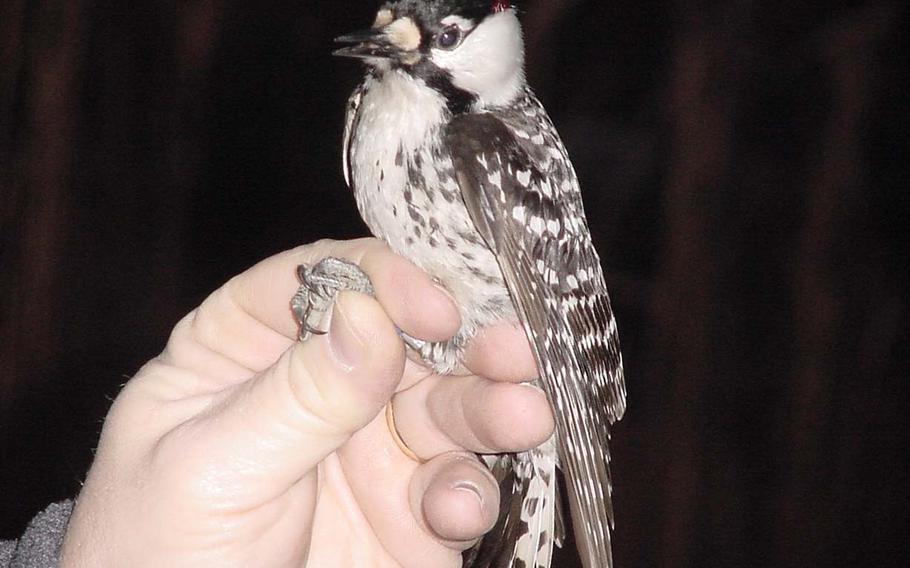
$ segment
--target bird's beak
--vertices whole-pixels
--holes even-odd
[[[400,51],[389,39],[383,28],[371,28],[371,29],[359,31],[335,38],[335,43],[342,44],[351,44],[334,51],[333,54],[337,56],[365,59],[373,58],[390,59],[400,56]]]

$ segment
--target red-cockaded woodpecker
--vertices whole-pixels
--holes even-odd
[[[608,444],[611,425],[623,416],[626,397],[618,334],[598,256],[589,233],[576,174],[555,127],[525,80],[522,30],[514,10],[507,2],[484,0],[399,0],[383,4],[371,29],[337,38],[344,47],[335,54],[364,60],[367,74],[349,100],[344,141],[344,169],[361,213],[370,230],[398,253],[420,266],[451,292],[460,310],[463,324],[455,339],[440,344],[410,340],[428,364],[441,373],[452,372],[461,361],[464,346],[479,329],[502,320],[519,321],[528,335],[540,374],[539,382],[552,405],[557,427],[554,438],[527,453],[486,457],[487,463],[503,480],[504,498],[498,527],[464,557],[467,566],[550,567],[553,544],[561,545],[563,527],[555,471],[557,464],[565,474],[576,541],[586,568],[612,567],[610,533],[613,522]],[[310,315],[325,310],[340,288],[372,292],[367,277],[356,267],[331,258],[313,267],[301,267],[302,286],[293,303],[304,334],[312,331]]]

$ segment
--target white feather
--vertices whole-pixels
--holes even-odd
[[[521,26],[513,10],[507,10],[486,18],[468,35],[460,46],[452,51],[433,49],[431,58],[435,64],[451,73],[452,81],[455,86],[477,95],[480,100],[480,107],[501,106],[513,101],[525,84],[524,67],[524,47]]]

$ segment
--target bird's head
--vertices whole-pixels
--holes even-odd
[[[521,28],[514,10],[506,0],[394,0],[385,3],[379,10],[372,28],[337,38],[336,42],[348,45],[336,51],[336,55],[363,59],[379,72],[400,71],[422,80],[430,87],[437,90],[456,106],[497,106],[510,104],[521,91],[525,83],[524,70],[524,48]]]

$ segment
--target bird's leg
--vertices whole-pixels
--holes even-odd
[[[291,308],[299,327],[299,340],[304,341],[312,335],[322,335],[327,332],[316,327],[341,291],[353,291],[374,296],[373,286],[368,276],[356,264],[329,256],[312,266],[300,265],[297,270],[301,285],[291,301]]]
[[[291,307],[299,327],[299,340],[304,341],[312,335],[322,335],[327,332],[316,327],[341,291],[355,291],[371,296],[376,296],[372,284],[366,273],[356,264],[329,256],[311,267],[303,265],[298,266],[297,271],[301,285],[291,301]],[[410,336],[399,330],[399,334],[407,345],[416,351],[421,352],[427,342]]]

